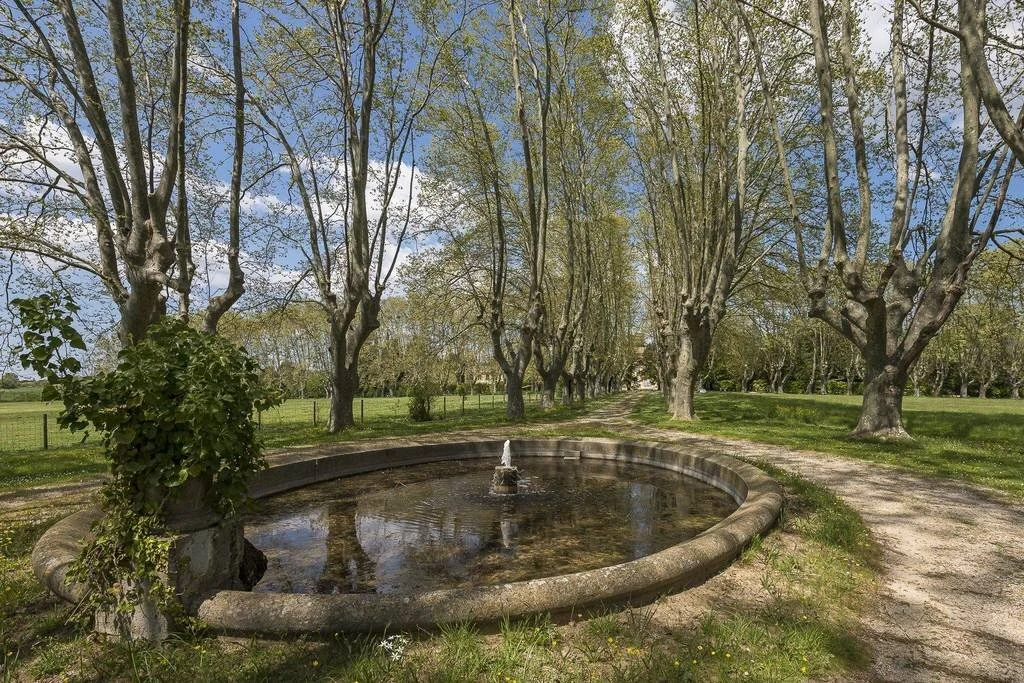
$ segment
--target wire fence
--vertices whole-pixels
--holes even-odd
[[[87,443],[91,440],[95,442],[95,437],[81,433],[74,433],[58,427],[56,418],[60,409],[54,409],[50,411],[40,412],[34,411],[21,415],[0,415],[0,451],[14,451],[45,450],[51,448],[61,448]]]
[[[27,403],[6,403],[0,413],[0,452],[31,451],[94,445],[99,441],[95,433],[73,432],[58,427],[56,415],[60,412],[58,403]],[[260,426],[314,425],[326,427],[330,413],[330,399],[291,399],[276,407],[257,415]],[[505,405],[506,399],[504,394],[438,395],[431,398],[431,415],[442,419],[460,416]],[[408,417],[409,397],[374,397],[370,398],[356,398],[353,403],[353,416],[357,424],[383,419]],[[540,393],[524,392],[525,403],[539,402]]]

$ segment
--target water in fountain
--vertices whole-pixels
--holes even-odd
[[[493,461],[448,461],[358,475],[311,486],[261,501],[262,510],[246,520],[246,536],[268,556],[269,568],[257,591],[398,593],[504,583],[591,569],[640,558],[703,532],[735,509],[732,498],[715,488],[668,470],[625,463],[532,456],[515,495],[493,495],[487,490],[494,470]]]

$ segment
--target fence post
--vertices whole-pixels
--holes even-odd
[[[463,394],[461,398],[461,415],[464,416],[465,414],[465,394]]]
[[[318,421],[317,418],[317,402],[315,399],[313,402],[313,425],[316,426]]]
[[[47,451],[48,448],[48,413],[43,413],[42,430],[42,448]]]
[[[441,398],[443,399],[442,412],[442,418],[446,420],[446,395],[445,395]]]
[[[364,404],[364,400],[362,397],[360,400],[360,409],[361,423],[365,423]]]

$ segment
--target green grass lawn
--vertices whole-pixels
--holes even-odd
[[[706,393],[695,398],[698,421],[690,423],[672,420],[666,411],[660,395],[646,395],[634,410],[633,417],[643,423],[703,434],[719,435],[819,451],[900,466],[921,473],[973,482],[998,489],[1018,499],[1024,498],[1024,402],[1005,399],[977,399],[906,397],[904,405],[906,427],[915,440],[904,444],[851,439],[847,435],[857,422],[861,397],[717,393]]]
[[[463,414],[461,396],[436,397],[432,404],[432,421],[414,423],[407,417],[408,398],[378,398],[356,399],[354,407],[356,427],[337,434],[331,434],[325,429],[330,404],[324,399],[317,399],[317,424],[313,422],[313,399],[292,399],[260,416],[265,447],[273,449],[299,445],[317,444],[441,432],[506,424],[504,395],[467,396]],[[79,480],[106,472],[107,464],[93,435],[82,444],[82,435],[56,429],[56,420],[59,403],[26,402],[0,405],[0,491],[44,484]],[[610,398],[587,402],[586,406],[562,407],[542,411],[537,402],[536,393],[526,396],[527,420],[548,421],[572,418]],[[43,412],[49,415],[49,450],[42,450],[41,428]]]

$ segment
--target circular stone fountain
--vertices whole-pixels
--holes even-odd
[[[701,583],[726,566],[754,536],[765,533],[776,521],[782,505],[781,488],[757,468],[717,453],[662,444],[583,439],[494,441],[478,440],[364,450],[337,447],[276,455],[251,484],[252,496],[268,500],[246,523],[246,534],[271,560],[267,574],[252,592],[219,589],[198,604],[195,614],[214,630],[230,634],[291,634],[412,630],[459,622],[489,623],[544,612],[557,618],[586,609],[649,602],[664,594]],[[88,511],[64,519],[44,534],[33,553],[33,567],[42,583],[69,601],[80,597],[80,587],[66,583],[66,572],[97,513]]]

